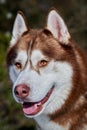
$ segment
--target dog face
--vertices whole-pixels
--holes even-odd
[[[23,110],[24,114],[28,117],[33,117],[41,114],[42,113],[47,113],[45,112],[51,113],[63,104],[65,99],[66,99],[72,87],[73,67],[72,68],[73,60],[71,59],[72,51],[70,41],[70,35],[66,26],[64,22],[57,12],[55,10],[51,10],[48,15],[47,23],[47,27],[45,29],[37,30],[30,29],[27,25],[25,18],[23,14],[19,12],[17,15],[14,25],[12,34],[12,38],[10,44],[9,50],[7,56],[7,62],[9,70],[9,74],[11,79],[13,83],[13,87],[12,90],[14,98],[17,102],[22,104],[23,106]],[[61,100],[61,101],[54,106],[53,104],[54,98],[58,95]],[[57,99],[58,101],[58,96]]]

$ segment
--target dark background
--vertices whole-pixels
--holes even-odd
[[[15,102],[12,96],[11,87],[12,86],[9,80],[8,73],[7,75],[7,70],[5,61],[6,57],[6,53],[9,42],[11,35],[12,28],[14,20],[18,11],[19,10],[23,11],[29,23],[29,26],[32,28],[41,28],[45,27],[46,23],[46,19],[48,12],[49,11],[51,7],[55,7],[64,19],[68,27],[72,37],[86,52],[87,48],[87,0],[13,0],[15,1],[9,0],[0,0],[0,130],[33,130],[35,129],[33,121],[26,118],[22,113],[20,105]]]

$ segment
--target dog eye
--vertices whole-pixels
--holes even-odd
[[[48,61],[46,60],[42,60],[38,62],[38,66],[41,67],[43,67],[47,65],[48,63]]]
[[[21,63],[17,62],[16,61],[15,65],[17,69],[21,69],[22,67]]]

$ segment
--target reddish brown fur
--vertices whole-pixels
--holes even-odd
[[[61,125],[65,125],[69,123],[70,123],[69,126],[70,124],[70,129],[68,130],[82,130],[83,126],[86,125],[87,125],[87,96],[86,98],[87,92],[87,75],[86,77],[87,73],[87,63],[86,59],[82,53],[83,52],[79,50],[77,46],[76,46],[71,43],[72,44],[72,48],[74,53],[72,54],[75,54],[69,57],[71,57],[71,63],[73,67],[74,72],[73,79],[73,88],[70,94],[68,99],[67,99],[65,103],[60,110],[55,111],[53,114],[49,115],[52,121],[53,119],[55,123],[56,122],[57,122],[61,124]],[[81,96],[83,99],[84,100],[80,100]],[[68,63],[69,61],[70,63],[70,59],[66,59],[69,60]]]
[[[49,115],[50,119],[55,122],[61,124],[59,125],[67,126],[65,125],[69,124],[70,128],[69,130],[83,130],[81,129],[85,126],[83,125],[87,125],[87,82],[87,63],[86,59],[83,54],[77,46],[73,44],[73,42],[70,38],[70,41],[68,45],[63,45],[63,44],[58,42],[57,39],[55,39],[49,31],[45,30],[39,30],[41,31],[35,30],[31,30],[18,39],[18,41],[15,45],[15,46],[10,49],[7,56],[7,63],[11,65],[16,56],[17,51],[21,49],[21,50],[25,50],[28,51],[29,47],[30,40],[33,39],[33,43],[31,49],[32,49],[31,54],[34,49],[40,49],[43,53],[46,56],[50,59],[55,59],[55,63],[57,61],[66,61],[70,63],[73,68],[74,73],[73,76],[73,87],[71,92],[70,93],[68,98],[65,102],[61,109],[55,111],[53,114]]]

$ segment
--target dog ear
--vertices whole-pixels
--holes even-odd
[[[17,41],[20,36],[25,32],[29,30],[27,22],[24,15],[20,10],[17,14],[13,27],[12,36],[10,43],[11,46],[13,46]]]
[[[64,22],[60,15],[59,15],[55,9],[53,9],[49,12],[47,22],[47,28],[50,30],[54,37],[58,39],[58,41],[62,43],[62,44],[66,44],[67,45],[69,43],[70,35],[68,31],[67,27]]]

